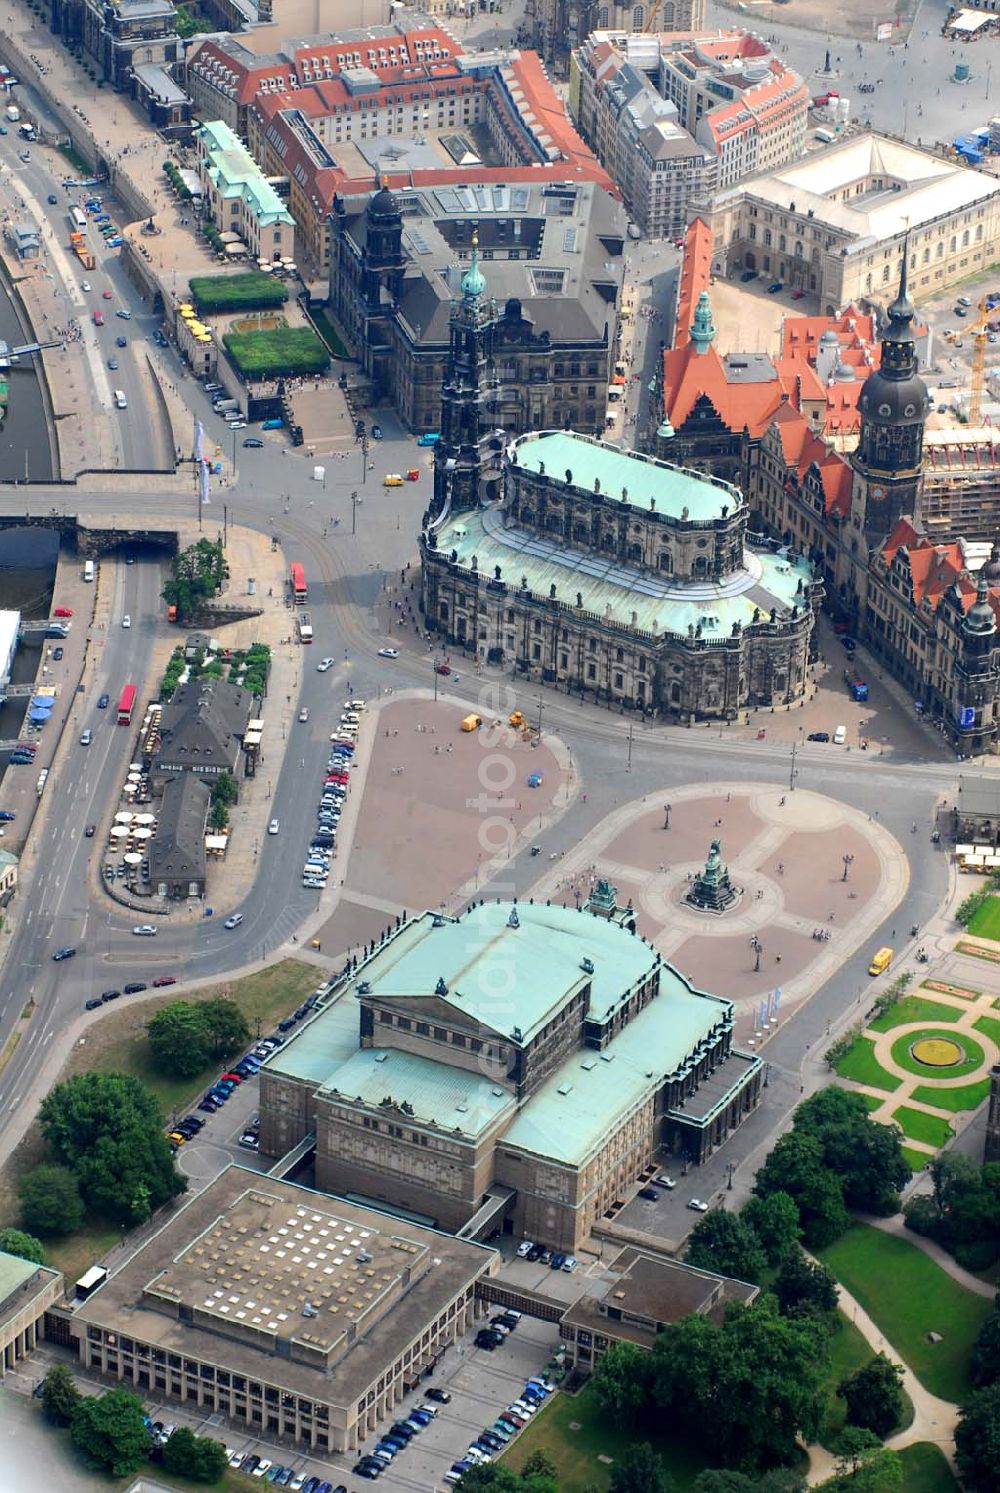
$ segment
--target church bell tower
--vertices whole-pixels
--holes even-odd
[[[489,456],[487,442],[496,435],[496,405],[498,385],[493,363],[493,340],[498,318],[495,303],[486,293],[486,281],[479,266],[478,233],[473,232],[471,264],[462,276],[460,294],[451,308],[448,358],[441,394],[440,439],[435,449],[434,492],[429,518],[434,521],[446,511],[458,513],[479,507],[482,470]]]
[[[865,536],[872,547],[891,533],[901,515],[916,516],[922,466],[924,425],[929,406],[928,389],[919,374],[913,323],[915,312],[908,295],[908,239],[904,246],[899,291],[888,309],[888,322],[881,339],[881,366],[868,374],[859,397],[860,431],[858,446],[850,458],[855,475],[854,496],[861,506]]]

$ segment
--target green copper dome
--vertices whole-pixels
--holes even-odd
[[[479,268],[478,249],[478,231],[474,231],[472,238],[471,264],[461,278],[461,287],[463,294],[469,297],[477,297],[483,294],[486,288],[486,280]]]

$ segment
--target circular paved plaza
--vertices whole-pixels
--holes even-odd
[[[534,886],[532,895],[572,904],[586,899],[594,880],[601,875],[617,885],[619,906],[632,900],[642,933],[697,987],[735,1000],[741,1038],[749,1041],[759,1023],[760,1005],[780,989],[779,1008],[806,998],[877,928],[906,891],[907,868],[900,845],[877,822],[821,794],[802,790],[784,794],[773,788],[708,785],[673,791],[668,799],[651,796],[616,810]],[[684,900],[716,840],[720,841],[722,857],[738,895],[735,906],[721,914],[699,911]]]

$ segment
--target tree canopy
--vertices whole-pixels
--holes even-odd
[[[223,999],[201,1002],[173,1001],[164,1006],[148,1023],[147,1034],[155,1065],[159,1071],[178,1077],[194,1077],[216,1059],[230,1057],[250,1039],[249,1027],[235,1002]]]
[[[649,1353],[632,1342],[620,1341],[611,1344],[598,1360],[594,1370],[593,1383],[596,1396],[601,1408],[612,1421],[626,1425],[632,1425],[648,1403],[651,1362]]]
[[[780,1191],[791,1197],[798,1208],[803,1241],[812,1248],[821,1248],[831,1243],[846,1230],[849,1218],[845,1205],[842,1180],[826,1165],[822,1143],[816,1135],[793,1130],[780,1137],[756,1176],[755,1192],[764,1198]]]
[[[149,1435],[144,1420],[143,1402],[138,1396],[124,1389],[110,1389],[100,1396],[82,1396],[74,1410],[71,1431],[73,1441],[90,1464],[120,1479],[135,1472],[146,1461],[149,1445]]]
[[[830,1270],[822,1263],[811,1261],[797,1245],[785,1258],[773,1283],[772,1288],[783,1314],[790,1315],[812,1314],[831,1317],[837,1310],[838,1297],[835,1278]]]
[[[899,1127],[873,1121],[861,1094],[830,1085],[820,1090],[797,1107],[793,1120],[793,1131],[814,1136],[821,1142],[824,1163],[842,1180],[844,1202],[847,1207],[882,1214],[894,1212],[899,1206],[899,1190],[909,1180],[911,1170],[902,1153],[902,1133]]]
[[[551,1465],[542,1453],[530,1456],[520,1474],[501,1464],[484,1464],[470,1469],[462,1475],[458,1487],[465,1493],[504,1493],[559,1493],[555,1472],[547,1470]]]
[[[763,1250],[768,1266],[777,1266],[798,1243],[801,1233],[798,1208],[793,1198],[779,1189],[764,1197],[754,1195],[747,1200],[741,1211],[742,1220],[752,1228]]]
[[[1000,1312],[995,1312],[992,1316],[986,1319],[979,1331],[973,1351],[972,1370],[973,1381],[978,1388],[1000,1381]]]
[[[177,607],[178,620],[182,622],[201,605],[218,595],[229,573],[221,538],[215,542],[203,538],[171,559],[171,575],[165,584],[161,593],[164,601]]]
[[[39,1113],[42,1132],[60,1161],[73,1170],[87,1205],[119,1222],[132,1224],[144,1221],[157,1206],[186,1190],[186,1180],[176,1172],[155,1098],[141,1081],[131,1076],[93,1071],[74,1076],[53,1088],[42,1102]]]
[[[612,1466],[608,1493],[671,1493],[673,1484],[666,1474],[660,1460],[649,1443],[639,1443],[628,1447],[616,1458]]]
[[[44,1414],[48,1420],[57,1425],[66,1426],[71,1424],[80,1398],[73,1376],[68,1366],[64,1364],[55,1364],[47,1371],[43,1383],[42,1401]]]
[[[763,1468],[791,1460],[798,1434],[812,1440],[819,1426],[829,1350],[825,1326],[813,1320],[782,1317],[773,1298],[766,1295],[749,1307],[730,1305],[721,1328],[697,1314],[665,1327],[653,1346],[652,1399],[658,1410],[675,1412],[723,1464]]]
[[[220,1442],[208,1437],[200,1437],[187,1427],[179,1427],[171,1435],[164,1446],[163,1465],[167,1471],[198,1482],[215,1483],[221,1479],[228,1464],[225,1446]]]
[[[916,1232],[931,1237],[948,1250],[967,1268],[974,1270],[988,1269],[1000,1256],[1000,1163],[992,1162],[979,1166],[972,1158],[960,1153],[945,1152],[933,1158],[929,1169],[933,1184],[932,1195],[922,1194],[909,1202],[905,1210],[907,1226]]]
[[[965,1487],[971,1493],[993,1493],[996,1487],[997,1469],[1000,1465],[1000,1382],[976,1391],[959,1410],[959,1420],[955,1436],[957,1464]]]
[[[755,1284],[759,1280],[766,1264],[765,1253],[755,1232],[740,1213],[735,1213],[719,1208],[713,1208],[700,1219],[690,1236],[685,1254],[685,1260],[689,1265]]]
[[[9,1227],[0,1229],[0,1251],[22,1258],[40,1265],[45,1263],[45,1255],[44,1248],[40,1240],[16,1228]]]
[[[840,1382],[836,1394],[845,1401],[849,1425],[866,1430],[883,1439],[894,1430],[902,1418],[904,1399],[902,1387],[903,1370],[883,1354],[878,1354]]]
[[[71,1170],[61,1165],[42,1164],[24,1173],[18,1183],[22,1220],[26,1227],[44,1236],[59,1236],[73,1233],[82,1226],[85,1212],[78,1183]]]

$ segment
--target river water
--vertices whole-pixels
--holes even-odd
[[[40,357],[36,354],[24,356],[9,369],[9,401],[7,415],[0,430],[0,482],[49,481],[53,475],[50,444],[40,377],[36,367]],[[30,327],[21,325],[14,303],[0,278],[0,337],[14,346],[31,341],[33,336]]]

